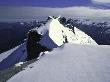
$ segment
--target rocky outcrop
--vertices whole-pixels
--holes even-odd
[[[42,36],[39,34],[38,34],[36,30],[31,30],[30,32],[29,30],[27,42],[26,48],[27,46],[27,60],[31,60],[35,58],[38,58],[40,53],[46,51],[47,51],[51,50],[41,45],[39,42],[40,41]]]

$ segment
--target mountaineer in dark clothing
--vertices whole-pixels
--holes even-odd
[[[40,53],[45,51],[49,51],[50,50],[40,44],[39,41],[40,41],[42,36],[39,34],[38,34],[36,30],[31,30],[31,32],[30,30],[28,34],[27,47],[26,45],[27,49],[27,60],[31,60],[37,58],[38,58]]]

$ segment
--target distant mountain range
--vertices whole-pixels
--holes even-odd
[[[4,22],[0,23],[0,38],[1,36],[0,41],[0,53],[10,49],[11,48],[12,48],[23,42],[23,41],[26,37],[26,34],[29,30],[38,26],[45,22],[45,21],[47,18],[48,17],[42,17],[42,21],[43,19],[44,21],[40,22],[36,21],[28,22],[22,22],[8,23]],[[94,39],[95,39],[98,44],[101,44],[110,45],[110,24],[109,20],[110,20],[109,18],[102,18],[104,19],[100,18],[70,18],[72,19],[67,18],[66,21],[67,21],[67,25],[70,26],[71,29],[73,28],[71,26],[74,26],[80,29],[89,35]],[[11,46],[8,45],[10,44]]]

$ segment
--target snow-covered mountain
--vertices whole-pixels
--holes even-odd
[[[74,27],[74,30],[70,29],[71,28],[66,27],[62,24],[59,22],[60,18],[61,17],[50,17],[50,21],[49,19],[46,24],[43,25],[38,28],[37,27],[31,30],[34,30],[38,32],[38,34],[42,35],[41,39],[38,43],[43,46],[50,49],[56,48],[61,46],[65,44],[66,43],[81,44],[86,45],[84,44],[97,45],[97,43],[89,36],[80,30],[78,28]],[[10,54],[6,55],[6,58],[5,56],[1,58],[3,59],[2,60],[0,63],[0,69],[5,69],[12,66],[17,63],[19,62],[26,61],[26,58],[28,55],[26,47],[26,41],[25,43],[21,45],[17,48],[15,48],[7,52],[10,52]],[[1,55],[2,57],[3,56],[3,54]]]
[[[67,42],[70,43],[84,44],[88,44],[97,45],[97,43],[89,36],[85,33],[78,29],[79,28],[74,27],[74,33],[73,30],[67,27],[65,27],[59,22],[60,18],[61,17],[53,18],[55,17],[50,17],[50,20],[45,24],[47,25],[41,26],[41,27],[37,29],[37,28],[35,29],[39,32],[38,33],[42,35],[43,37],[40,42],[41,44],[49,48],[53,48],[52,47],[47,45],[52,44],[50,43],[49,42],[49,38],[47,41],[47,35],[52,41],[51,42],[53,41],[57,46],[60,46]],[[48,41],[49,44],[45,43]]]
[[[74,28],[65,27],[68,25],[64,25],[59,21],[60,19],[60,17],[50,17],[45,24],[43,24],[39,27],[37,27],[33,29],[32,30],[36,31],[38,35],[41,35],[40,40],[39,38],[40,41],[36,43],[41,45],[50,49],[52,49],[52,51],[48,52],[41,52],[40,55],[39,60],[36,61],[25,68],[22,69],[25,69],[8,80],[8,82],[18,82],[16,81],[25,82],[90,82],[88,81],[95,82],[109,82],[110,80],[109,76],[110,76],[109,70],[110,71],[109,67],[110,67],[109,63],[110,55],[110,46],[104,46],[99,45],[88,35],[86,33],[75,27]],[[28,57],[26,42],[24,42],[24,43],[12,49],[7,52],[2,53],[0,56],[2,57],[0,60],[1,60],[0,65],[0,70],[2,70],[10,67],[14,65],[17,66],[21,66],[19,65],[24,63],[20,63],[18,62],[22,62],[26,61],[27,55]],[[15,64],[18,63],[19,63],[20,64]]]
[[[37,61],[29,65],[29,66],[23,69],[26,69],[22,71],[17,74],[7,81],[8,82],[109,82],[110,80],[110,46],[101,46],[93,45],[95,46],[87,45],[69,44],[67,44],[62,47],[57,48],[55,49],[51,52],[46,53],[44,56]]]

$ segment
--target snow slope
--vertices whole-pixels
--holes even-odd
[[[3,58],[1,62],[0,63],[0,70],[3,70],[8,68],[19,62],[22,62],[26,60],[27,54],[26,48],[26,44],[25,43],[21,45],[17,47],[16,47],[13,49],[8,51],[8,54],[7,52],[3,53],[2,58]],[[6,58],[6,56],[7,56],[7,57]]]
[[[74,27],[75,33],[75,37],[77,40],[75,41],[79,43],[77,44],[86,44],[97,45],[97,43],[89,36],[80,30],[78,28]]]
[[[110,82],[110,46],[99,46],[83,45],[71,44],[67,44],[63,46],[55,49],[51,52],[46,53],[40,60],[35,62],[36,63],[31,64],[24,70],[20,72],[7,81],[8,82]]]
[[[13,52],[20,47],[18,46],[12,49],[7,51],[0,54],[0,62],[4,59],[6,58]]]

